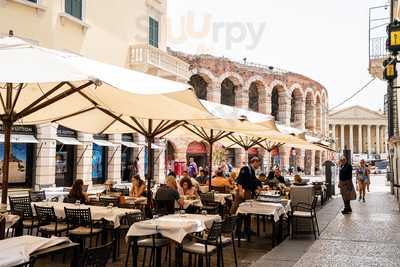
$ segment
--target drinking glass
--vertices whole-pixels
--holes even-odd
[[[80,200],[76,200],[75,203],[76,206],[80,206]]]
[[[202,210],[201,213],[203,215],[207,215],[207,210]]]
[[[111,209],[113,208],[113,203],[111,202],[108,204],[108,208]]]

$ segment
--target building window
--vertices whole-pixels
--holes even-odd
[[[66,13],[78,19],[82,20],[82,11],[83,7],[82,0],[65,0],[65,13]]]
[[[149,17],[149,44],[153,46],[158,48],[159,38],[159,22],[151,17]]]
[[[200,99],[207,100],[207,89],[208,85],[206,81],[199,75],[195,74],[197,75],[193,75],[190,79],[189,84],[194,88],[196,96]]]

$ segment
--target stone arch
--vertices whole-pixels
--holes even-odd
[[[244,87],[248,94],[248,106],[249,110],[250,110],[266,114],[266,87],[262,77],[257,75],[256,75],[247,80],[245,85]]]
[[[314,93],[312,89],[307,89],[305,93],[305,126],[306,130],[313,132],[315,127],[315,108]]]
[[[193,88],[196,95],[199,99],[207,100],[208,88],[210,80],[207,83],[207,78],[204,78],[204,76],[200,74],[195,74],[191,76],[189,82],[188,82]]]
[[[216,90],[216,81],[218,80],[212,72],[207,69],[203,68],[196,68],[191,71],[192,77],[195,75],[199,75],[207,84],[207,99],[205,100],[211,101],[218,102],[220,93],[219,90],[220,89]],[[196,87],[195,89],[194,87],[195,91],[196,93]]]
[[[304,100],[304,94],[303,90],[301,86],[297,84],[295,84],[291,86],[289,90],[291,102],[290,109],[290,123],[292,127],[298,128],[300,129],[304,129],[305,116],[305,112],[304,107],[305,107]]]
[[[315,130],[317,133],[321,133],[322,131],[322,108],[321,97],[319,93],[317,92],[315,95]]]
[[[289,119],[288,113],[290,112],[288,97],[287,93],[286,86],[285,84],[279,81],[273,81],[270,86],[271,90],[271,114],[275,119],[277,121],[282,124],[287,124],[287,120]]]

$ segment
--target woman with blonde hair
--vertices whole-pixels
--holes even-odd
[[[366,187],[369,182],[370,173],[369,169],[366,165],[365,161],[363,160],[360,161],[360,166],[357,170],[357,178],[359,190],[359,200],[360,202],[362,197],[363,202],[365,202],[366,188]]]

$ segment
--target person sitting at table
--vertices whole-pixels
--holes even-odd
[[[199,175],[195,178],[200,185],[204,185],[207,184],[208,178],[206,174],[204,169],[201,166],[199,169]]]
[[[175,201],[180,205],[178,206],[183,207],[184,203],[184,202],[183,198],[181,198],[178,192],[175,188],[176,184],[176,179],[172,176],[167,176],[165,180],[165,184],[160,186],[156,193],[155,198],[157,202],[157,206],[158,205],[164,201]],[[170,206],[169,209],[173,209]]]
[[[79,201],[83,204],[88,203],[88,198],[87,193],[83,192],[83,186],[84,184],[82,179],[77,179],[73,184],[68,196],[67,197],[68,201],[73,202]]]
[[[197,192],[196,188],[193,184],[190,177],[184,177],[180,180],[179,185],[180,185],[178,189],[179,194],[182,196],[196,196],[197,198]]]
[[[132,197],[137,197],[144,196],[145,190],[145,182],[139,177],[141,176],[137,174],[132,176],[132,182],[131,189],[129,195]]]
[[[285,179],[284,178],[281,174],[281,172],[279,168],[276,168],[274,172],[274,176],[273,176],[272,180],[268,181],[271,183],[271,182],[275,184],[283,183],[283,184],[285,183]]]
[[[300,175],[296,174],[294,177],[294,183],[297,184],[301,184],[302,183],[302,179]]]
[[[263,185],[268,183],[267,177],[264,173],[260,173],[258,177],[258,178],[261,182]]]
[[[222,169],[218,169],[216,172],[216,173],[215,177],[211,179],[211,186],[220,188],[224,188],[224,191],[226,188],[231,189],[233,188],[231,184],[228,179],[224,177],[224,174]]]

